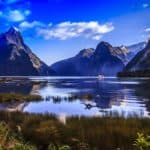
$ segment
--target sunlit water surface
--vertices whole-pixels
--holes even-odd
[[[24,84],[18,84],[16,78],[13,82],[9,83],[0,84],[0,93],[9,92],[13,92],[27,94],[40,94],[45,99],[39,102],[17,103],[6,103],[0,104],[0,110],[17,110],[25,112],[36,113],[52,113],[62,117],[77,115],[78,116],[97,116],[116,115],[120,115],[126,117],[130,116],[149,117],[150,115],[150,96],[149,91],[150,83],[150,79],[138,78],[133,79],[129,78],[123,79],[107,77],[103,79],[99,79],[96,77],[30,77],[29,80],[36,81],[47,81],[47,83],[35,84],[29,84],[25,82]]]

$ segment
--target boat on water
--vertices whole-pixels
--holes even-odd
[[[103,79],[104,77],[104,75],[98,75],[98,79]]]

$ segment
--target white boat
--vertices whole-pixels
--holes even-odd
[[[100,79],[103,79],[104,77],[104,75],[98,75],[99,80]]]

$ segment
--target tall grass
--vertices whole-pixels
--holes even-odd
[[[20,134],[19,136],[17,135],[16,134],[13,130],[9,128],[7,124],[3,122],[0,122],[0,150],[36,150],[36,147],[28,143],[25,143],[23,140],[22,136]]]
[[[39,114],[40,115],[32,114],[15,112],[11,113],[5,112],[0,112],[0,120],[7,123],[10,128],[16,133],[24,137],[25,141],[30,142],[34,145],[39,149],[44,150],[48,149],[49,145],[53,145],[58,148],[63,145],[67,145],[73,149],[71,150],[82,150],[86,149],[93,150],[111,150],[119,148],[122,150],[131,150],[135,148],[133,144],[136,138],[136,134],[139,132],[146,135],[150,135],[150,119],[146,118],[132,118],[110,117],[80,117],[71,117],[67,119],[65,124],[61,123],[54,115],[50,115],[46,114],[45,115]]]
[[[39,101],[43,100],[42,96],[38,95],[25,95],[17,93],[0,93],[0,102],[19,102],[17,101],[21,102],[25,102],[24,101],[26,102],[31,101]]]

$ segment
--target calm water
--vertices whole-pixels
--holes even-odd
[[[27,94],[39,94],[43,96],[44,100],[39,102],[19,103],[10,103],[0,104],[0,110],[7,110],[11,111],[16,110],[33,113],[52,113],[62,117],[70,116],[75,115],[82,116],[80,115],[91,116],[115,114],[123,115],[124,117],[131,116],[150,117],[150,79],[142,79],[144,78],[136,79],[129,79],[107,78],[100,80],[95,77],[89,78],[91,77],[30,77],[29,80],[38,81],[47,81],[47,83],[35,84],[25,81],[27,80],[21,81],[18,79],[14,79],[13,81],[0,84],[0,93],[9,92],[13,92]]]

